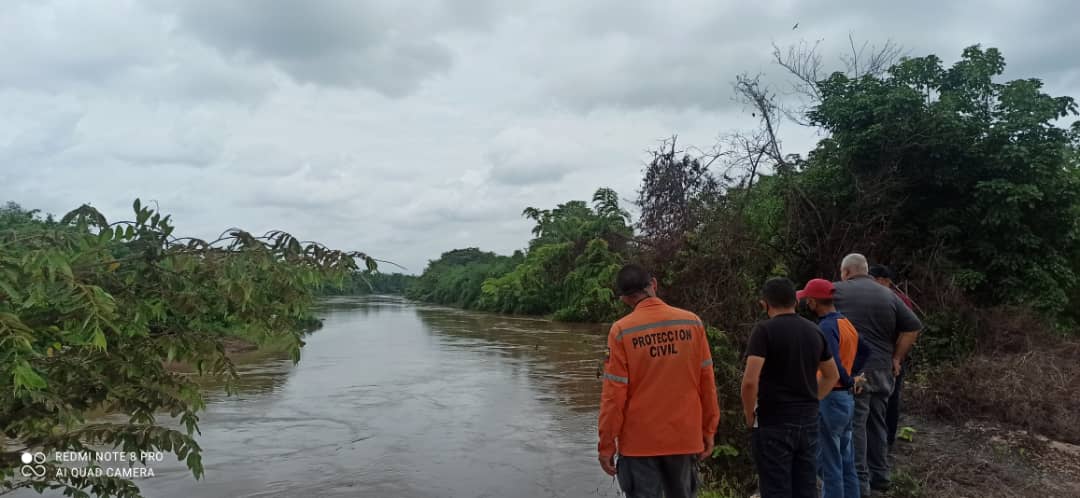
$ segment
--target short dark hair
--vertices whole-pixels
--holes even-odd
[[[774,277],[767,280],[762,288],[762,297],[769,306],[773,308],[790,308],[795,306],[797,302],[795,285],[790,279],[783,277]]]
[[[616,277],[616,289],[619,296],[631,296],[642,292],[650,285],[652,278],[651,273],[640,265],[634,264],[627,264],[620,269]]]

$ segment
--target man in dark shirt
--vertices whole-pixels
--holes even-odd
[[[752,430],[752,449],[759,476],[761,498],[788,497],[817,497],[816,464],[819,401],[829,394],[839,378],[839,373],[819,326],[795,314],[796,294],[794,283],[785,278],[772,278],[763,286],[761,303],[769,319],[757,324],[751,335],[747,351],[746,367],[742,383],[742,401],[747,424]]]
[[[874,490],[886,490],[890,484],[886,420],[887,404],[902,362],[914,344],[922,325],[915,315],[895,293],[879,284],[870,276],[866,258],[860,254],[850,254],[843,259],[841,266],[842,282],[835,283],[834,299],[836,308],[853,323],[861,339],[870,347],[870,355],[864,367],[866,384],[855,400],[854,438],[856,463],[860,479],[861,495],[866,498]]]

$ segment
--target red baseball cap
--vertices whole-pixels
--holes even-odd
[[[831,299],[835,290],[833,284],[827,280],[818,278],[810,280],[805,286],[803,290],[799,290],[796,294],[797,299],[801,300],[805,298],[826,299]]]

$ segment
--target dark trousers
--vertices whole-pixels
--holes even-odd
[[[672,455],[668,456],[638,457],[623,456],[617,459],[617,477],[620,487],[628,498],[696,498],[700,482],[697,469],[698,463],[698,455]]]
[[[752,431],[752,450],[759,477],[760,498],[817,498],[816,461],[818,438],[818,420],[813,420],[803,423],[792,423],[760,426]]]
[[[892,392],[894,379],[891,368],[865,370],[867,381],[862,393],[855,397],[855,412],[853,436],[855,451],[856,467],[858,471],[862,496],[870,496],[871,490],[875,489],[882,490],[887,488],[890,483],[886,418],[888,400]]]
[[[888,438],[888,445],[892,447],[896,439],[898,428],[899,415],[901,410],[901,392],[906,368],[902,367],[899,376],[896,377],[893,390],[888,402],[886,413],[886,422]]]

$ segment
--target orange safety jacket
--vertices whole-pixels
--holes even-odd
[[[715,436],[720,416],[711,355],[703,323],[696,314],[667,305],[657,297],[643,299],[630,314],[613,324],[608,335],[608,356],[606,360],[599,420],[599,455],[607,457],[618,453],[625,456],[654,456],[692,454],[704,451],[704,439]]]
[[[848,376],[853,376],[857,374],[853,369],[858,348],[859,340],[859,336],[853,324],[846,318],[837,318],[837,325],[839,334],[838,349],[840,365]],[[839,379],[834,387],[839,388],[851,387],[844,383],[843,379]]]
[[[869,349],[864,342],[860,341],[859,334],[851,322],[840,313],[834,311],[821,317],[818,324],[837,365],[840,377],[833,389],[844,389],[852,387],[854,383],[853,377],[861,372],[866,359],[869,355]],[[821,379],[821,373],[818,371],[817,378]]]

